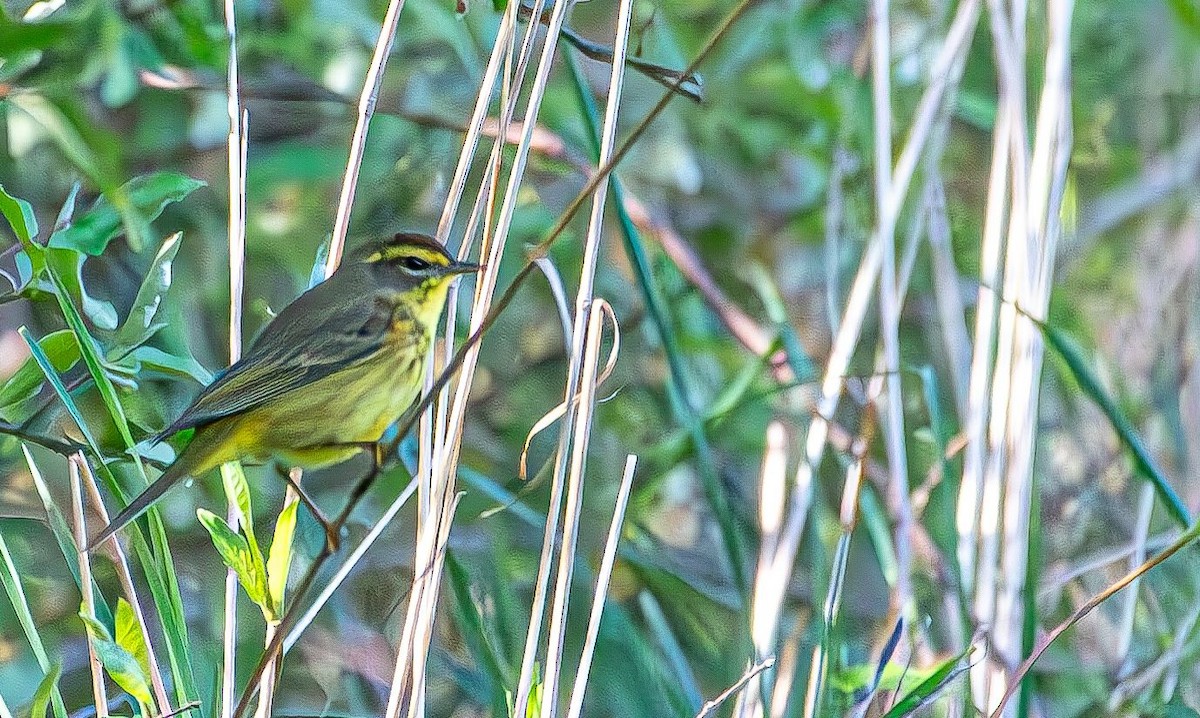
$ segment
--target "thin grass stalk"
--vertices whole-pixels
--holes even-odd
[[[148,629],[148,625],[138,597],[128,559],[119,541],[114,535],[108,542],[119,582],[137,621],[139,630],[146,648],[146,656],[150,674],[149,678],[156,703],[156,709],[159,715],[166,715],[172,712],[169,698],[162,677],[162,671]],[[103,525],[107,525],[110,519],[96,480],[89,463],[85,460],[79,466],[84,485],[88,494],[88,500],[94,506]]]
[[[547,651],[543,671],[540,718],[554,718],[558,713],[559,682],[562,671],[562,657],[566,634],[568,603],[574,570],[578,529],[582,508],[583,482],[595,405],[599,354],[607,305],[602,299],[588,305],[588,323],[585,330],[583,359],[577,396],[577,406],[572,426],[570,467],[566,479],[566,503],[564,509],[562,538],[558,554],[557,575],[547,639]],[[514,703],[518,711],[517,715],[525,715],[524,703]]]
[[[1127,677],[1134,665],[1135,658],[1130,652],[1133,641],[1139,590],[1141,581],[1140,577],[1131,584],[1131,590],[1126,594],[1124,603],[1121,607],[1119,624],[1113,654],[1117,662],[1116,675],[1121,680]],[[1133,533],[1134,549],[1128,560],[1130,570],[1144,562],[1147,555],[1146,546],[1155,499],[1153,486],[1144,482],[1139,493],[1137,516]]]
[[[87,534],[84,515],[79,464],[83,459],[81,452],[70,457],[68,464],[71,495],[72,525],[76,544],[82,601],[81,611],[89,619],[96,620],[95,602],[89,553],[83,549],[87,544]],[[108,718],[108,701],[103,667],[95,649],[93,641],[89,639],[87,643],[89,668],[91,673],[94,703],[97,718]]]
[[[972,355],[968,382],[967,411],[963,422],[967,439],[963,454],[963,472],[956,509],[957,558],[964,596],[969,600],[973,597],[978,556],[980,519],[984,466],[987,454],[986,435],[988,400],[992,382],[991,367],[999,307],[998,289],[1001,281],[1001,259],[1004,249],[1004,231],[1007,212],[1008,162],[1012,118],[1009,112],[997,112],[980,255],[980,282],[977,296]]]
[[[417,480],[413,479],[376,522],[360,544],[355,549],[327,582],[321,592],[291,629],[284,640],[282,651],[285,654],[293,647],[301,634],[308,627],[335,592],[343,583],[365,554],[411,497],[417,488]]]
[[[585,641],[571,694],[567,718],[580,718],[595,648],[598,638],[608,588],[615,562],[625,514],[638,458],[630,453],[627,457],[601,562],[597,575]]]
[[[788,711],[792,688],[795,682],[797,667],[801,654],[800,650],[801,634],[799,630],[794,629],[783,643],[779,654],[778,667],[775,671],[775,678],[771,698],[769,714],[772,718],[784,718]]]
[[[330,276],[339,265],[344,252],[344,247],[349,225],[350,216],[362,162],[369,125],[374,112],[387,61],[392,49],[401,11],[405,0],[391,0],[386,13],[359,99],[357,119],[351,142],[346,170],[343,179],[326,267],[326,277]]]
[[[850,289],[840,323],[835,335],[820,387],[820,394],[805,443],[805,451],[797,470],[797,483],[811,484],[815,470],[823,458],[829,429],[828,420],[835,412],[840,401],[842,386],[851,358],[858,342],[883,259],[881,244],[872,240],[864,254]],[[918,102],[916,114],[895,167],[884,204],[894,217],[903,204],[919,159],[932,132],[938,109],[945,100],[948,84],[943,75],[956,67],[961,67],[961,60],[968,48],[979,13],[979,0],[964,0],[959,6],[945,40],[931,66],[931,80]]]
[[[774,655],[776,651],[779,619],[787,585],[792,573],[795,544],[781,546],[787,500],[787,434],[782,422],[774,421],[768,426],[760,479],[759,513],[760,549],[751,604],[750,631],[756,659]],[[739,696],[733,715],[739,718],[760,718],[764,715],[763,680],[761,674],[748,682]],[[795,491],[792,503],[802,503],[807,509],[810,493]]]
[[[1014,333],[1015,360],[1007,443],[1011,447],[1005,480],[1004,535],[998,605],[994,632],[999,650],[1009,649],[1003,655],[1014,657],[1023,654],[1023,594],[1029,551],[1033,480],[1033,456],[1037,435],[1037,412],[1044,347],[1042,331],[1034,322],[1044,321],[1047,312],[1052,268],[1061,229],[1058,218],[1070,151],[1069,31],[1073,3],[1069,0],[1048,0],[1046,9],[1049,31],[1043,83],[1029,172],[1026,223],[1030,239],[1019,303],[1021,312],[1034,321],[1019,321]]]
[[[241,356],[246,223],[246,165],[248,116],[241,106],[237,48],[237,36],[234,0],[226,0],[223,4],[225,25],[229,40],[227,70],[227,107],[229,123],[227,142],[228,184],[228,242],[230,301],[229,333],[230,365],[236,363]],[[220,716],[230,718],[234,707],[237,622],[236,612],[238,584],[236,573],[232,568],[227,568],[224,582],[222,660]],[[236,531],[240,513],[233,497],[228,497],[227,521]]]
[[[910,583],[911,549],[908,537],[913,521],[911,504],[908,493],[908,479],[901,381],[899,336],[900,300],[897,294],[897,269],[895,251],[895,230],[898,208],[886,201],[891,194],[892,172],[892,130],[890,76],[890,29],[888,0],[872,0],[872,91],[874,114],[875,163],[875,185],[877,220],[875,240],[881,246],[880,293],[881,327],[886,390],[882,394],[886,404],[884,434],[888,459],[890,507],[896,521],[894,542],[898,567],[894,598],[900,609],[906,613],[913,611]]]
[[[810,677],[803,715],[807,718],[816,718],[822,715],[821,708],[824,698],[825,684],[828,668],[832,629],[836,624],[839,615],[849,556],[850,541],[857,519],[858,498],[863,478],[864,463],[861,444],[856,450],[856,455],[848,469],[843,491],[840,512],[841,532],[835,552],[830,581],[825,601],[820,641],[814,648],[812,662],[810,666]]]

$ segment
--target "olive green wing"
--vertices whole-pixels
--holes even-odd
[[[346,296],[330,296],[330,280],[304,294],[283,310],[262,332],[244,357],[209,385],[180,417],[159,435],[159,439],[184,429],[195,427],[259,407],[287,393],[311,384],[365,359],[384,349],[393,309],[392,303],[379,296],[359,296],[348,302]]]

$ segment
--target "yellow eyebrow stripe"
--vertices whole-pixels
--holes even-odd
[[[367,258],[367,262],[391,261],[403,257],[415,257],[438,266],[446,266],[450,263],[443,254],[422,247],[407,245],[389,246],[378,252],[374,253]]]

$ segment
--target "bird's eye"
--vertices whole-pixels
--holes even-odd
[[[431,264],[427,261],[418,257],[413,256],[409,256],[401,259],[401,265],[406,269],[413,272],[421,272],[430,268]]]

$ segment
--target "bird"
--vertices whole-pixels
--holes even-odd
[[[378,443],[386,430],[416,402],[423,384],[425,360],[454,278],[480,269],[479,265],[455,259],[439,241],[423,234],[407,232],[367,240],[349,252],[338,270],[291,302],[261,331],[243,357],[207,386],[174,422],[150,440],[155,444],[183,430],[195,428],[192,440],[162,474],[113,518],[89,544],[89,551],[141,516],[174,485],[234,460],[262,461],[274,458],[292,466],[315,468],[339,463],[366,451],[378,462]]]

